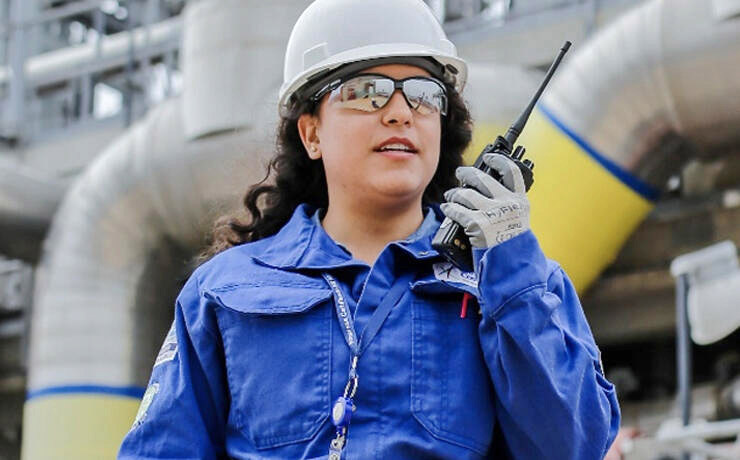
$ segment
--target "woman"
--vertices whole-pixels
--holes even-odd
[[[467,71],[430,11],[420,0],[317,0],[301,15],[289,40],[280,104],[279,152],[270,165],[275,185],[258,184],[244,198],[252,219],[247,225],[231,220],[213,244],[216,255],[197,269],[178,296],[174,323],[157,358],[139,414],[120,451],[119,458],[255,458],[405,459],[434,458],[601,459],[616,433],[619,415],[614,389],[602,374],[598,353],[572,285],[560,268],[545,258],[528,226],[528,208],[520,171],[508,158],[496,154],[485,161],[503,175],[502,184],[472,167],[458,167],[471,133],[469,115],[460,95]],[[446,216],[463,225],[473,247],[475,273],[462,272],[444,261],[429,243]],[[465,293],[478,300],[478,307],[459,317]]]

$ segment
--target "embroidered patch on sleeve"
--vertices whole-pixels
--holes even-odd
[[[173,323],[155,360],[154,367],[169,361],[173,360],[176,355],[178,347],[177,340],[174,323]]]
[[[478,287],[478,281],[475,272],[464,272],[462,271],[451,263],[447,262],[441,262],[433,265],[434,274],[437,279],[441,281],[445,281],[455,283],[461,283],[473,287]]]
[[[159,383],[153,383],[147,387],[138,410],[133,424],[131,429],[134,429],[141,425],[146,417],[149,408],[155,396],[158,392],[159,388]]]

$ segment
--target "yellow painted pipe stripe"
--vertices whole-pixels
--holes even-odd
[[[546,255],[560,263],[566,271],[579,292],[583,292],[614,259],[627,238],[655,205],[635,192],[595,161],[574,142],[539,112],[534,111],[519,141],[527,150],[526,157],[535,162],[534,184],[529,193],[532,211],[531,218],[532,227]],[[466,162],[470,164],[485,145],[493,141],[497,135],[505,132],[506,127],[477,123],[473,143],[466,153]]]
[[[22,460],[90,460],[115,459],[123,438],[130,428],[140,404],[140,399],[130,397],[90,394],[64,394],[31,399],[26,402],[24,409],[22,451]]]

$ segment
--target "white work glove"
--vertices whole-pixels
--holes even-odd
[[[444,195],[448,203],[441,204],[441,209],[446,216],[462,226],[472,245],[477,248],[490,248],[508,240],[530,229],[529,216],[529,206],[523,176],[517,165],[509,157],[499,154],[485,154],[483,161],[502,176],[503,185],[492,177],[477,168],[470,166],[457,168],[456,175],[462,185],[473,188],[458,187],[448,190]]]

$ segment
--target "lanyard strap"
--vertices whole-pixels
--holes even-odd
[[[389,291],[384,297],[358,338],[354,326],[354,320],[348,309],[344,296],[336,280],[327,273],[321,274],[332,289],[335,301],[335,307],[340,325],[346,342],[351,352],[353,360],[361,356],[375,337],[393,308],[407,290],[410,282],[413,277],[413,273],[407,273],[397,279]]]
[[[322,273],[322,275],[329,285],[333,292],[335,307],[337,313],[337,317],[341,327],[345,341],[350,349],[352,357],[359,356],[359,346],[354,326],[354,320],[349,310],[343,294],[336,280],[329,273]]]
[[[335,301],[335,307],[345,340],[351,352],[349,376],[343,396],[339,397],[332,409],[332,421],[336,428],[336,437],[331,441],[329,451],[329,460],[341,460],[352,412],[356,409],[353,401],[357,388],[359,379],[356,370],[358,360],[377,334],[393,308],[403,295],[407,292],[409,284],[413,277],[413,273],[407,273],[396,280],[390,290],[384,297],[369,320],[358,339],[354,326],[354,319],[350,313],[344,296],[336,280],[327,273],[321,274],[332,289]]]

